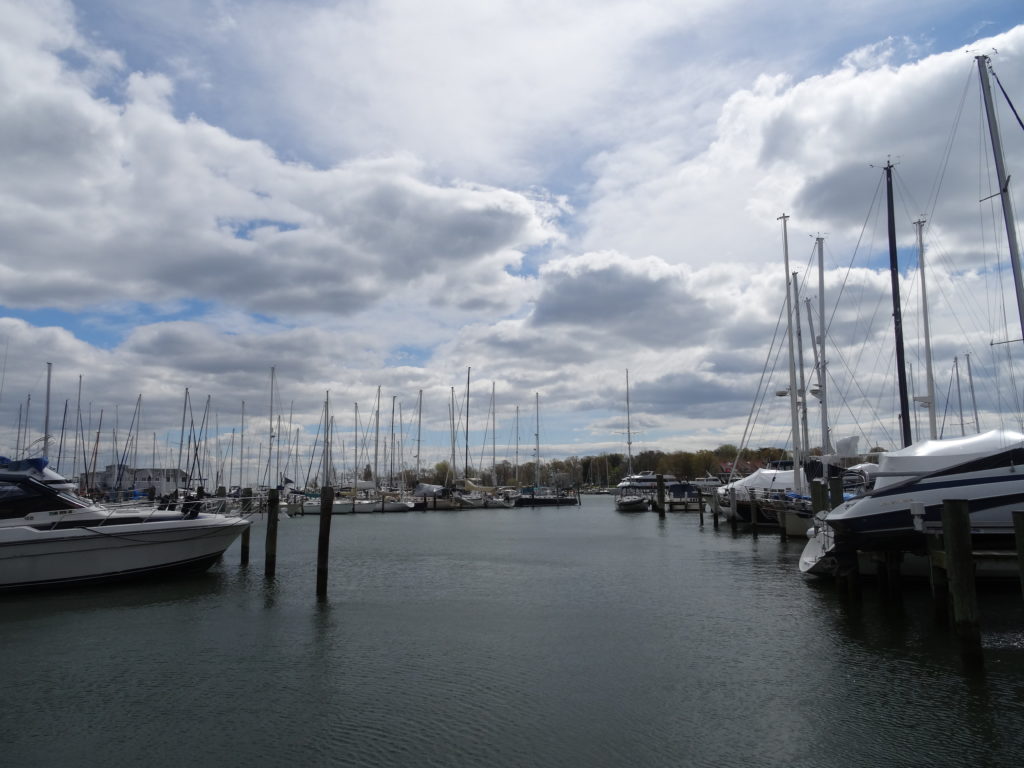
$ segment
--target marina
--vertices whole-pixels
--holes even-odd
[[[58,0],[15,4],[0,38],[8,129],[0,135],[4,205],[0,294],[0,762],[11,767],[354,766],[361,768],[676,768],[1016,767],[1024,763],[1024,428],[1024,278],[1011,179],[1024,163],[1024,26],[1009,0],[898,9],[872,4],[841,14],[833,4],[536,4],[284,2],[191,4]]]
[[[1018,586],[978,592],[985,669],[964,665],[951,629],[935,618],[929,588],[908,586],[895,604],[865,582],[859,602],[847,601],[831,582],[800,575],[796,566],[804,542],[715,528],[690,513],[628,515],[615,512],[609,496],[584,495],[580,506],[336,517],[330,541],[330,586],[326,602],[314,599],[318,517],[280,519],[273,579],[263,572],[267,520],[254,516],[250,565],[240,567],[238,542],[206,573],[169,581],[3,596],[4,638],[1,738],[8,765],[177,765],[192,760],[225,765],[669,766],[1015,765],[1024,748],[1020,683],[1024,676],[1024,604]]]

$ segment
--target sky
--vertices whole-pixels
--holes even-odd
[[[1018,111],[1024,106],[1024,25],[1019,0],[900,2],[665,0],[617,1],[216,0],[0,0],[0,454],[40,450],[50,362],[50,434],[101,432],[104,456],[125,452],[141,395],[136,443],[140,464],[174,462],[186,401],[223,460],[244,428],[250,465],[265,457],[272,418],[308,452],[328,396],[336,425],[336,451],[352,452],[356,403],[364,436],[380,390],[381,431],[398,433],[404,461],[431,464],[451,453],[452,399],[461,457],[468,412],[472,464],[543,458],[626,452],[626,370],[632,450],[696,450],[726,443],[783,446],[789,443],[788,372],[777,329],[787,288],[781,215],[786,221],[791,271],[799,272],[804,363],[808,384],[816,378],[810,326],[825,327],[831,435],[897,448],[890,284],[882,167],[892,161],[905,329],[914,395],[925,391],[915,219],[923,218],[933,363],[942,434],[1020,425],[1014,355],[1021,337],[974,56],[985,53]],[[1010,184],[1024,161],[1024,131],[1003,101],[999,111]],[[815,242],[823,236],[825,322],[819,314]],[[810,397],[811,445],[820,445],[819,403]]]

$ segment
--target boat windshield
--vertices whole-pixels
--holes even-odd
[[[0,478],[0,519],[13,519],[23,517],[31,513],[65,511],[89,506],[88,502],[68,492],[55,490],[38,483],[21,479],[13,481]]]

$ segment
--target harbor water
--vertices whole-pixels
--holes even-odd
[[[720,766],[1019,766],[1024,756],[1024,600],[1014,587],[980,593],[984,670],[964,665],[951,632],[935,619],[927,586],[906,589],[901,604],[884,601],[868,583],[858,605],[840,599],[830,584],[808,581],[797,572],[802,542],[716,530],[693,513],[619,514],[608,496],[585,496],[580,507],[356,515],[333,517],[328,601],[318,604],[315,593],[318,517],[280,519],[276,578],[263,578],[264,521],[254,520],[250,565],[240,567],[237,541],[209,572],[165,581],[0,597],[0,758],[5,766]]]

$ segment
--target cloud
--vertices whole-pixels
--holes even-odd
[[[518,268],[524,250],[559,239],[552,222],[560,213],[559,201],[471,183],[437,183],[424,180],[424,165],[408,156],[360,160],[326,169],[280,161],[264,143],[237,138],[196,118],[179,120],[173,113],[174,84],[164,75],[132,73],[124,80],[125,102],[119,106],[91,94],[85,78],[73,77],[51,49],[12,36],[4,45],[18,72],[33,71],[35,78],[12,77],[4,94],[5,124],[0,130],[1,226],[7,234],[1,255],[4,269],[0,300],[9,306],[74,308],[151,297],[155,302],[184,297],[219,301],[267,314],[348,314],[376,303],[393,288],[442,274],[452,291],[432,294],[431,301],[445,303],[465,288],[506,279],[507,270]],[[41,273],[34,254],[45,254],[47,269]]]
[[[934,36],[893,20],[891,37],[875,35],[882,9],[905,21],[923,6],[895,9],[877,2],[763,10],[730,3],[620,2],[542,4],[445,2],[435,7],[397,0],[368,3],[14,3],[0,34],[0,301],[13,315],[0,321],[0,341],[10,349],[2,401],[4,429],[15,421],[12,408],[52,361],[65,399],[83,371],[88,401],[107,408],[145,394],[148,424],[176,428],[185,386],[199,399],[210,393],[227,423],[246,399],[257,431],[264,428],[270,366],[301,423],[315,425],[325,390],[365,405],[379,386],[409,407],[423,388],[433,435],[444,443],[450,392],[473,367],[474,405],[493,381],[506,427],[517,404],[527,411],[539,391],[551,453],[621,448],[624,371],[629,368],[641,443],[668,448],[738,442],[763,374],[771,386],[788,381],[778,335],[784,292],[780,214],[789,213],[790,258],[818,312],[812,235],[826,233],[826,295],[837,418],[893,421],[883,392],[891,390],[887,258],[877,165],[894,158],[908,343],[918,372],[914,218],[925,214],[936,357],[983,349],[1000,334],[1002,303],[1013,298],[992,232],[977,236],[978,218],[992,219],[992,182],[978,166],[977,120],[964,113],[955,148],[949,139],[965,86],[977,88],[974,61],[958,49],[935,54]],[[1000,49],[996,65],[1006,82],[1024,82],[1020,27],[977,44]],[[972,353],[984,409],[1001,409],[997,360]],[[785,442],[789,415],[776,398],[764,406],[764,440]],[[1010,166],[1024,160],[1020,139],[1006,132]],[[62,329],[44,318],[54,308],[75,319]],[[816,25],[820,47],[792,44]],[[943,20],[960,5],[940,2],[928,8]]]

